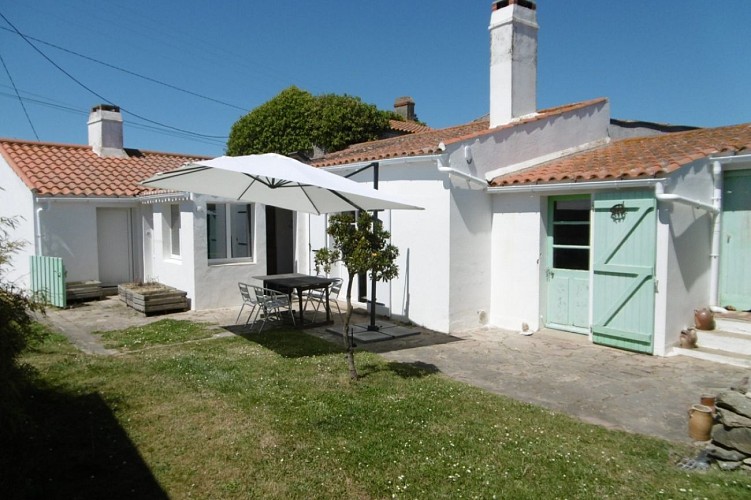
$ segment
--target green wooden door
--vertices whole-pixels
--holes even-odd
[[[734,307],[738,310],[751,310],[751,170],[726,172],[724,178],[721,246],[720,251],[720,305]]]
[[[589,196],[553,197],[549,199],[548,261],[548,267],[546,271],[547,292],[546,327],[580,333],[588,333],[589,317],[589,261],[591,203]]]
[[[593,233],[593,342],[634,351],[653,353],[655,290],[654,278],[656,229],[656,214],[654,193],[650,191],[597,193],[594,200]]]
[[[31,283],[30,287],[35,299],[47,304],[62,308],[66,308],[66,284],[65,280],[66,274],[62,258],[43,256],[30,256]]]

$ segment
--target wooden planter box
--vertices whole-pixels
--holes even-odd
[[[118,284],[118,294],[123,301],[130,307],[146,315],[163,312],[176,311],[185,311],[189,309],[190,305],[186,292],[158,283],[137,284],[139,283]]]
[[[66,297],[67,301],[83,301],[93,299],[102,299],[102,289],[100,281],[80,281],[78,282],[70,282],[66,283]]]

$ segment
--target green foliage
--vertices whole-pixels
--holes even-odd
[[[311,150],[314,145],[328,152],[344,149],[351,144],[379,138],[389,127],[389,119],[395,117],[393,112],[380,111],[374,106],[362,102],[360,98],[346,95],[326,94],[317,96],[293,86],[284,90],[269,101],[256,108],[238,120],[232,127],[227,145],[227,154],[233,156],[273,152],[283,154]]]
[[[316,273],[320,273],[322,267],[326,276],[331,272],[331,268],[334,262],[338,261],[340,258],[340,252],[334,249],[334,250],[325,247],[314,251],[314,258]]]
[[[0,217],[0,382],[0,432],[11,431],[20,421],[22,414],[22,408],[20,392],[24,385],[26,378],[24,367],[19,364],[18,357],[26,347],[34,334],[33,322],[30,312],[43,309],[43,305],[35,301],[22,290],[4,279],[5,267],[9,264],[11,255],[23,247],[23,243],[11,240],[9,232],[17,226],[17,219],[8,217]]]
[[[390,281],[398,276],[398,267],[395,261],[399,254],[398,248],[389,243],[390,233],[384,229],[381,223],[375,219],[367,212],[362,211],[355,225],[355,217],[350,213],[344,213],[333,215],[329,221],[328,234],[332,236],[334,241],[334,248],[341,252],[341,259],[347,268],[350,276],[366,272],[370,273],[370,278],[379,281]]]

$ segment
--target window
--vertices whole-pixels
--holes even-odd
[[[253,257],[252,251],[253,205],[247,204],[219,204],[209,203],[206,208],[207,212],[207,238],[208,260],[249,259]]]
[[[169,243],[170,241],[169,253],[174,257],[180,257],[180,237],[181,219],[180,208],[178,204],[171,204],[169,214]]]
[[[553,211],[553,267],[560,269],[589,270],[590,207],[590,200],[586,199],[554,200]]]

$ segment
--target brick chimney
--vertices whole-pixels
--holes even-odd
[[[104,104],[100,104],[92,108],[88,120],[88,143],[92,148],[95,153],[101,157],[128,157],[123,147],[123,121],[119,106]]]
[[[493,3],[489,29],[491,45],[490,70],[490,128],[507,123],[516,118],[536,112],[537,35],[539,30],[536,18],[536,5],[534,1],[524,0],[500,0]]]
[[[401,116],[408,121],[416,121],[416,116],[414,110],[415,102],[412,98],[408,96],[399,97],[395,100],[394,107],[395,112]]]

